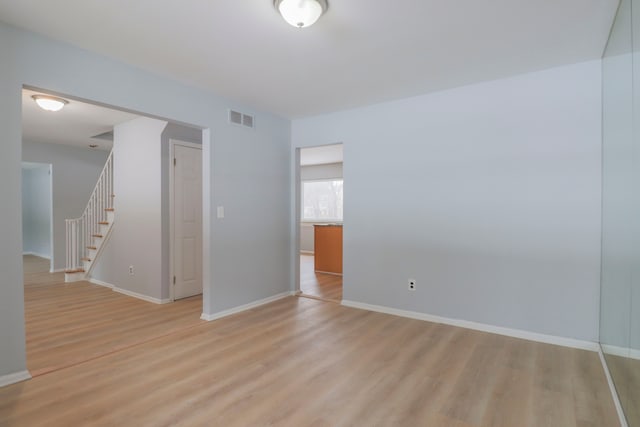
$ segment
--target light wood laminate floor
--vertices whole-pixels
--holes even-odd
[[[300,288],[301,292],[306,295],[336,302],[342,301],[343,287],[342,276],[324,273],[316,273],[314,270],[314,255],[300,254],[300,275],[301,273]]]
[[[33,256],[24,256],[26,349],[27,347],[27,367],[33,376],[70,366],[120,350],[201,323],[202,301],[200,296],[178,301],[172,304],[158,305],[120,294],[108,288],[83,281],[64,284],[64,273],[49,273],[49,261]]]
[[[275,302],[208,323],[202,323],[62,369],[0,389],[0,426],[296,426],[422,426],[469,427],[510,426],[607,427],[619,424],[597,353],[537,343],[444,325],[360,310],[309,298],[288,297]],[[114,320],[132,308],[123,300],[118,316],[105,316],[105,321]],[[52,325],[49,334],[54,340],[58,330]]]
[[[640,427],[640,360],[607,354],[605,354],[607,364],[619,396],[621,404],[630,427]]]

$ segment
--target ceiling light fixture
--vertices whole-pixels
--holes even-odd
[[[38,105],[41,108],[47,111],[58,111],[62,109],[69,102],[66,100],[61,98],[45,95],[33,95],[32,97]]]
[[[274,0],[274,5],[286,22],[295,27],[304,28],[313,25],[328,8],[328,4],[326,0]]]

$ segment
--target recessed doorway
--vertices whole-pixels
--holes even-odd
[[[327,145],[300,149],[299,164],[299,204],[300,208],[299,233],[300,293],[304,296],[339,302],[342,300],[343,283],[342,277],[343,255],[342,251],[343,235],[343,215],[344,193],[343,164],[343,144]]]
[[[202,294],[203,290],[202,271],[202,151],[200,145],[190,143],[177,140],[171,140],[171,183],[170,187],[171,221],[171,259],[172,281],[171,292],[172,300],[180,299]]]
[[[47,163],[22,162],[22,221],[23,255],[38,260],[36,269],[50,272],[54,272],[53,231],[52,225],[53,221],[52,172],[52,165]]]
[[[208,131],[195,126],[152,117],[59,94],[69,101],[63,110],[53,113],[42,110],[34,102],[32,94],[51,94],[45,90],[25,87],[22,94],[23,224],[24,308],[27,366],[32,377],[47,374],[125,349],[155,338],[202,323],[203,296],[184,298],[172,304],[164,304],[170,302],[169,219],[169,174],[170,140],[190,141],[199,148],[198,153],[207,149]],[[66,224],[90,210],[100,210],[101,205],[89,203],[96,192],[107,194],[117,201],[104,211],[114,212],[113,235],[91,234],[91,238],[105,243],[104,251],[85,261],[97,261],[93,269],[84,269],[85,277],[72,283],[64,281],[69,249]],[[111,151],[115,160],[113,187],[96,185],[109,163]],[[199,182],[210,167],[199,158],[196,163]],[[202,208],[195,208],[200,213],[198,245],[208,238],[202,231]],[[203,199],[201,186],[193,189],[199,200]],[[31,203],[39,216],[31,218],[29,212]],[[48,259],[47,242],[50,244],[51,266]],[[198,272],[202,278],[202,261]],[[46,229],[52,237],[47,241]]]

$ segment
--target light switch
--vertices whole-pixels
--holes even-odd
[[[217,218],[220,219],[224,218],[224,206],[218,206],[217,209]]]

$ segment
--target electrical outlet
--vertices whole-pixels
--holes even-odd
[[[408,284],[408,290],[413,291],[417,290],[416,289],[416,281],[413,279],[409,279]]]
[[[134,275],[134,267],[135,266],[131,265],[129,267],[129,273],[130,275]]]

